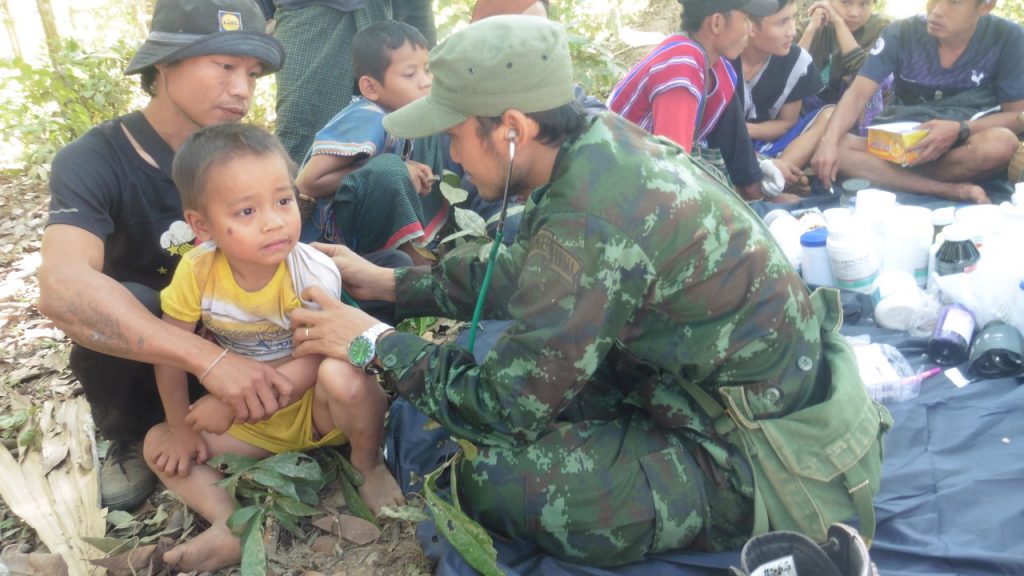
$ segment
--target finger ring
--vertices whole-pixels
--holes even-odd
[[[305,329],[305,336],[307,340],[309,337],[309,329],[307,326]]]

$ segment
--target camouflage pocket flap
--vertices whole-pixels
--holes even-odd
[[[823,332],[823,351],[832,368],[832,378],[830,396],[820,403],[780,418],[759,421],[761,431],[777,456],[790,471],[797,475],[825,482],[831,481],[861,460],[877,441],[883,428],[881,415],[862,385],[852,354],[840,335]]]

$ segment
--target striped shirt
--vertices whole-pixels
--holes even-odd
[[[703,101],[703,115],[696,141],[705,142],[708,135],[718,123],[735,91],[737,76],[731,64],[725,59],[720,58],[710,71],[710,80],[707,75],[707,57],[702,47],[694,40],[681,34],[673,34],[667,38],[632,69],[614,89],[609,99],[609,108],[648,131],[653,132],[655,121],[653,109],[655,98],[668,91],[679,88],[689,91],[699,102]]]

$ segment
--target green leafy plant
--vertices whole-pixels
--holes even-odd
[[[279,454],[260,460],[232,454],[221,455],[211,459],[210,465],[218,468],[226,475],[217,485],[225,489],[236,504],[236,509],[227,522],[229,528],[240,537],[242,550],[241,572],[245,576],[266,575],[268,563],[263,537],[265,524],[271,517],[295,536],[302,537],[303,533],[299,526],[300,519],[317,513],[318,493],[325,483],[325,478],[317,461],[305,454],[289,452]]]
[[[7,144],[21,147],[20,159],[31,177],[47,179],[52,158],[61,147],[83,134],[93,126],[125,112],[131,107],[133,95],[142,91],[132,85],[138,81],[136,77],[126,77],[123,73],[128,55],[136,48],[121,42],[104,51],[89,51],[73,39],[66,39],[53,57],[54,64],[34,65],[22,60],[0,61],[0,124]]]
[[[446,469],[454,466],[458,459],[466,456],[461,451],[445,464],[426,476],[424,484],[424,495],[427,505],[434,517],[437,529],[473,568],[486,576],[499,575],[503,573],[497,566],[497,553],[492,539],[487,531],[463,512],[458,501],[457,474],[451,473],[451,494],[452,502],[447,502],[437,487],[437,480]]]

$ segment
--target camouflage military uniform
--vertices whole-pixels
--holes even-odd
[[[499,253],[489,289],[484,317],[514,319],[514,324],[479,366],[462,348],[435,345],[407,333],[383,337],[377,347],[389,384],[449,431],[482,447],[478,457],[458,468],[461,505],[488,527],[515,539],[532,539],[554,555],[600,565],[624,564],[650,552],[680,548],[716,549],[741,544],[751,532],[752,476],[739,451],[716,435],[706,416],[679,384],[686,380],[710,392],[723,385],[743,385],[751,412],[762,418],[787,414],[817,400],[822,380],[820,327],[803,284],[757,218],[737,196],[695,167],[681,149],[611,114],[601,114],[578,139],[562,145],[549,184],[531,193],[516,243]],[[469,319],[484,275],[486,250],[477,245],[454,250],[434,268],[405,269],[396,274],[400,316],[433,315]]]

